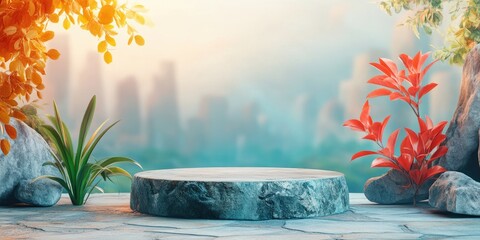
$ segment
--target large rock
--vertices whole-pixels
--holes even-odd
[[[349,202],[348,189],[343,174],[328,171],[301,169],[275,168],[199,168],[195,169],[176,169],[140,172],[136,174],[132,183],[131,202],[131,208],[138,212],[167,217],[219,219],[230,219],[253,220],[303,218],[316,217],[345,212],[349,209]]]
[[[480,114],[480,49],[480,45],[477,45],[467,56],[463,69],[463,72],[460,95],[456,110],[452,120],[446,133],[447,137],[446,145],[449,149],[447,154],[439,160],[439,164],[449,170],[462,172],[478,181],[480,180],[480,170],[477,153],[479,144]]]
[[[33,183],[29,182],[35,178],[42,175],[57,175],[57,171],[53,167],[47,166],[41,166],[46,162],[53,160],[51,155],[49,146],[45,141],[37,132],[18,120],[12,120],[11,124],[17,129],[17,138],[11,141],[11,149],[9,155],[0,155],[0,205],[8,205],[18,203],[27,203],[36,206],[49,206],[53,205],[59,200],[62,189],[60,185],[50,180],[44,180]],[[44,196],[44,194],[49,194],[49,196]]]
[[[442,174],[438,179],[431,187],[429,192],[430,194],[429,202],[431,206],[444,211],[461,214],[475,215],[480,216],[480,183],[473,180],[473,179],[462,173],[453,171],[449,171]]]
[[[372,178],[367,181],[364,189],[364,193],[368,200],[381,204],[401,204],[412,203],[415,192],[414,188],[408,186],[410,183],[408,178],[400,172],[396,170],[390,170],[385,174],[379,177]],[[426,200],[428,197],[428,191],[431,181],[424,184],[417,194],[416,201]]]

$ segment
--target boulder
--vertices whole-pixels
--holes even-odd
[[[449,171],[442,174],[438,179],[431,187],[429,191],[430,196],[429,203],[431,206],[440,210],[460,214],[464,214],[480,216],[480,183],[475,181],[464,173],[452,171]]]
[[[442,166],[448,170],[462,172],[473,178],[476,182],[480,180],[480,170],[477,153],[479,144],[480,114],[480,75],[478,75],[480,71],[480,45],[478,45],[467,55],[463,70],[463,74],[462,78],[460,95],[456,110],[453,117],[446,134],[447,136],[446,145],[449,149],[448,153],[437,162]]]
[[[369,201],[375,202],[381,204],[401,204],[412,203],[415,191],[412,187],[407,187],[410,183],[408,178],[400,172],[396,170],[390,170],[385,174],[379,177],[375,177],[368,180],[365,185],[364,189],[364,193],[366,197]],[[417,192],[416,202],[427,199],[429,186],[431,185],[431,181],[424,184],[421,189]]]
[[[41,166],[46,162],[53,160],[51,155],[49,146],[41,136],[34,130],[22,122],[16,120],[12,120],[11,124],[17,129],[17,138],[11,141],[11,146],[10,153],[6,156],[2,154],[0,157],[0,205],[9,205],[17,203],[27,203],[36,206],[49,206],[53,205],[59,200],[62,190],[60,185],[50,180],[45,179],[31,184],[31,180],[42,175],[58,175],[57,170],[50,166]],[[50,196],[43,196],[46,194]]]

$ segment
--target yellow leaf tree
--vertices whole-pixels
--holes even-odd
[[[144,39],[138,33],[131,23],[135,22],[142,25],[146,23],[143,13],[147,10],[141,5],[131,5],[114,0],[0,0],[0,145],[0,149],[6,156],[10,149],[9,139],[15,139],[17,134],[15,129],[9,124],[12,117],[21,120],[25,120],[25,115],[19,110],[19,103],[28,103],[33,97],[41,98],[41,92],[45,87],[43,80],[47,59],[59,59],[60,53],[55,49],[47,49],[45,43],[55,37],[54,31],[48,31],[48,24],[62,22],[64,28],[69,29],[74,23],[99,39],[98,50],[104,57],[106,63],[112,62],[112,55],[108,48],[116,45],[115,37],[120,29],[126,29],[126,33],[130,36],[128,43],[129,46],[134,38],[136,44],[143,45]]]

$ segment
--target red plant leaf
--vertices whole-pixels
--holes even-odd
[[[435,88],[438,84],[436,83],[430,83],[421,88],[419,94],[418,98],[420,99],[426,94]]]
[[[420,185],[421,181],[421,173],[418,169],[414,169],[409,172],[410,179],[414,181],[417,186]]]
[[[416,96],[417,92],[418,94],[419,88],[420,87],[415,86],[411,86],[413,87],[408,88],[408,93],[412,96]]]
[[[377,137],[375,135],[371,134],[368,134],[361,139],[365,139],[370,140],[375,142],[377,141]]]
[[[425,116],[426,120],[426,124],[428,129],[432,129],[433,127],[433,122],[429,116]]]
[[[409,171],[410,171],[413,161],[413,157],[411,155],[407,154],[402,154],[398,159],[398,161],[400,165],[404,170]]]
[[[387,81],[386,79],[387,79],[391,78],[385,75],[378,75],[376,76],[375,76],[369,80],[368,79],[368,83],[378,85],[389,88],[393,89],[397,89],[397,87],[393,84],[392,84],[391,80]]]
[[[435,136],[431,142],[430,145],[429,151],[430,151],[438,147],[446,140],[446,136],[444,134],[440,134],[436,136]]]
[[[416,156],[417,162],[420,162],[418,163],[423,164],[423,162],[428,155],[428,154],[423,153],[421,154],[420,154]]]
[[[353,130],[358,131],[365,131],[365,125],[364,127],[363,123],[356,119],[352,119],[347,121],[343,124],[343,126],[348,127]]]
[[[446,169],[441,166],[437,165],[428,169],[425,176],[424,175],[424,180],[427,180],[436,175],[442,173],[446,171]]]
[[[421,75],[422,77],[426,75],[426,74],[429,70],[438,60],[436,60],[434,61],[429,64],[422,70]]]
[[[388,116],[383,120],[382,125],[381,130],[380,130],[378,138],[380,141],[381,143],[383,140],[383,134],[386,127],[389,121],[391,116]]]
[[[421,52],[419,51],[414,57],[412,63],[413,68],[414,68],[416,73],[418,73],[420,68],[419,64],[420,62]]]
[[[383,96],[390,95],[392,92],[390,90],[383,88],[378,89],[374,90],[367,95],[367,99],[372,98]]]
[[[411,83],[412,86],[419,87],[420,78],[420,74],[418,73],[411,73],[409,76],[408,74],[407,81]]]
[[[384,167],[391,168],[395,169],[400,170],[399,165],[398,167],[395,163],[388,159],[384,158],[376,158],[376,159],[372,161],[371,166],[373,168],[377,168]]]
[[[370,155],[378,154],[377,152],[371,151],[361,151],[357,153],[352,156],[351,161],[352,161],[358,158]]]
[[[423,120],[423,119],[419,117],[417,118],[418,120],[419,125],[420,129],[421,134],[422,133],[428,130],[427,125]]]
[[[417,144],[419,139],[417,133],[412,130],[408,128],[405,128],[405,132],[406,131],[411,143],[413,144],[411,145],[415,145]]]
[[[443,121],[439,123],[434,127],[432,128],[431,133],[432,136],[435,136],[440,133],[444,131],[443,130],[447,124],[449,122],[445,121]]]
[[[401,54],[399,57],[409,72],[409,74],[412,74],[413,73],[413,69],[411,67],[412,60],[409,56],[405,54]]]
[[[376,68],[387,76],[391,76],[391,74],[390,70],[386,67],[378,63],[374,62],[373,62],[369,64]]]
[[[393,101],[400,99],[404,97],[404,95],[403,95],[399,92],[392,92],[390,95],[390,100]]]
[[[443,156],[448,152],[448,148],[445,146],[440,146],[430,158],[428,162],[428,164],[429,164],[439,158]]]
[[[370,102],[366,101],[363,106],[362,111],[360,116],[360,120],[366,128],[368,128],[370,124],[369,118],[370,116],[370,108],[369,103]]]
[[[381,138],[380,137],[379,135],[381,131],[382,127],[382,123],[380,122],[374,122],[372,125],[371,129],[371,133],[376,136],[377,140]]]
[[[420,134],[418,143],[416,147],[416,152],[418,155],[423,154],[426,152],[425,149],[425,144],[428,139],[428,132],[423,132],[425,133]]]
[[[387,147],[390,151],[391,152],[393,153],[395,150],[395,146],[400,129],[398,129],[394,131],[390,136],[387,143]]]
[[[389,157],[393,155],[393,154],[389,149],[385,148],[384,148],[380,150],[379,153],[384,156]]]
[[[385,58],[380,58],[379,60],[380,64],[381,64],[389,69],[392,74],[392,76],[396,76],[398,74],[398,70],[397,66],[392,60]]]
[[[419,69],[422,65],[423,67],[423,65],[428,58],[430,54],[430,52],[428,52],[420,56],[420,59],[418,65]]]

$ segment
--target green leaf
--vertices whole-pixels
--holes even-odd
[[[89,149],[84,149],[85,154],[81,155],[82,160],[80,161],[84,162],[88,161],[89,158],[98,143],[107,132],[115,125],[120,121],[117,121],[105,129],[97,136],[93,142],[88,148]]]
[[[70,191],[71,188],[69,186],[64,180],[58,177],[53,176],[49,175],[43,175],[45,176],[40,176],[32,180],[32,182],[35,182],[42,179],[49,179],[54,181],[60,184],[65,190]]]
[[[111,176],[125,176],[131,179],[131,175],[123,169],[113,165],[119,163],[129,163],[141,167],[137,162],[129,158],[123,157],[109,157],[95,163],[88,162],[92,153],[99,142],[103,137],[118,121],[103,130],[104,123],[94,132],[84,147],[85,140],[93,118],[96,101],[95,95],[90,102],[85,112],[80,130],[77,151],[74,153],[73,143],[69,129],[62,120],[55,102],[54,104],[55,116],[47,116],[52,125],[43,125],[40,130],[53,143],[53,147],[58,151],[58,155],[52,150],[50,151],[55,161],[43,164],[44,167],[55,167],[60,173],[61,177],[49,176],[42,176],[36,179],[48,178],[61,184],[67,190],[73,205],[82,205],[87,201],[93,189],[104,191],[97,186],[100,180],[100,175],[105,181],[109,180],[112,181]]]
[[[111,157],[100,160],[99,162],[96,163],[102,167],[107,167],[113,164],[120,163],[130,163],[135,165],[142,169],[143,169],[141,165],[139,163],[132,159],[125,157]]]
[[[98,133],[103,127],[107,122],[107,120],[103,122],[95,131],[92,135],[87,143],[84,148],[82,152],[82,155],[80,156],[84,156],[86,152],[90,147],[91,145],[94,141]]]
[[[93,96],[85,112],[79,132],[79,137],[76,155],[76,159],[80,159],[85,139],[90,127],[94,114],[96,102],[96,96]]]
[[[119,167],[113,166],[109,167],[103,172],[105,172],[107,177],[112,176],[124,176],[130,178],[128,179],[132,179],[132,177],[128,172],[123,169]]]

